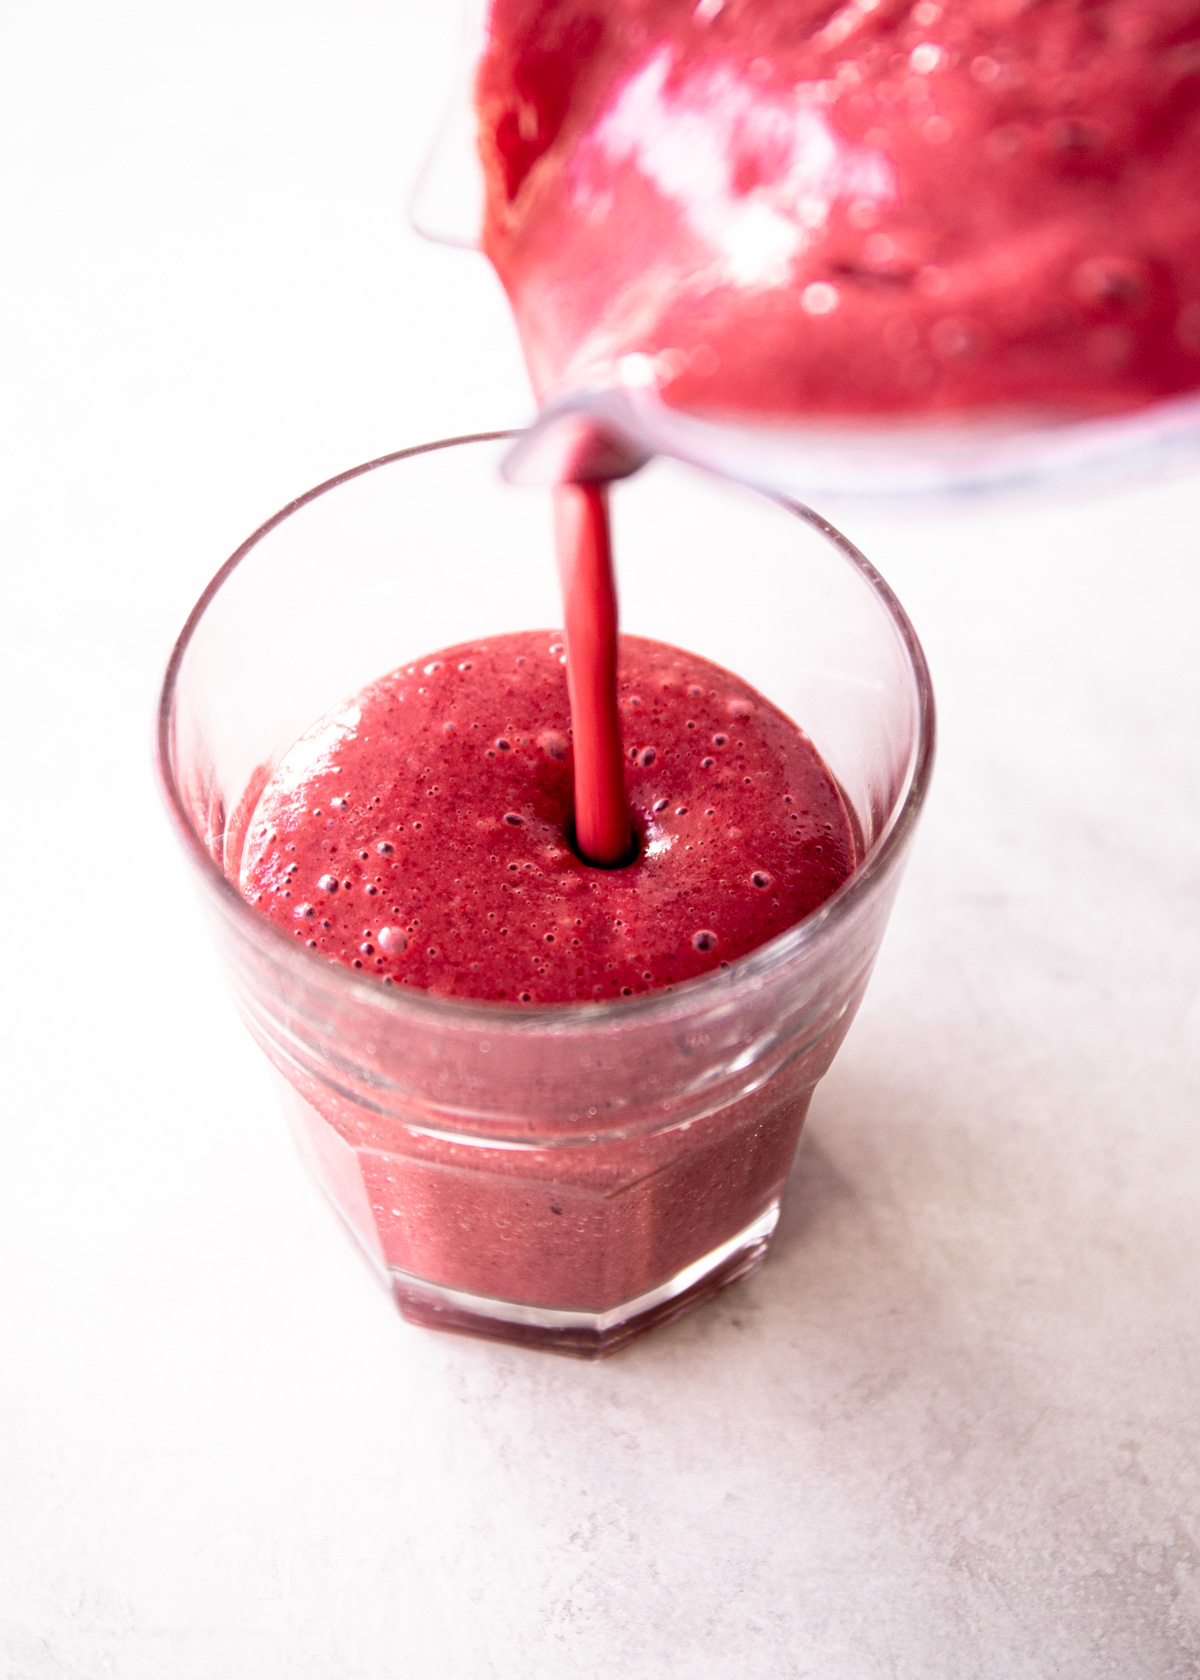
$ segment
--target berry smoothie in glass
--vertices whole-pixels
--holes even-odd
[[[173,656],[161,707],[160,764],[169,802],[204,883],[241,1013],[275,1067],[304,1157],[410,1320],[590,1356],[611,1350],[761,1264],[810,1095],[848,1029],[873,963],[932,764],[932,702],[924,659],[900,607],[861,556],[816,517],[663,463],[614,493],[626,635],[617,646],[617,712],[628,796],[630,852],[601,868],[580,852],[571,796],[574,746],[561,639],[551,630],[559,615],[547,499],[498,482],[504,439],[476,438],[404,453],[347,474],[302,498],[243,544],[198,605]]]

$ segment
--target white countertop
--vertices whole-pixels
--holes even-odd
[[[1071,504],[987,506],[904,520],[837,510],[911,610],[935,670],[943,739],[932,799],[868,1002],[812,1109],[779,1237],[763,1274],[608,1363],[589,1365],[422,1332],[400,1322],[296,1163],[258,1056],[235,1019],[149,773],[151,710],[169,643],[210,572],[255,524],[294,493],[350,463],[426,437],[520,421],[529,405],[501,296],[481,260],[420,244],[400,208],[436,104],[454,32],[441,7],[219,1],[203,6],[12,7],[0,30],[0,407],[7,709],[15,728],[6,765],[7,1094],[0,1198],[0,1673],[7,1680],[521,1680],[622,1675],[653,1680],[1177,1680],[1200,1674],[1200,1344],[1196,1314],[1200,1229],[1200,475]]]

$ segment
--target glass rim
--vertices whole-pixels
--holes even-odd
[[[523,1036],[552,1030],[556,1035],[571,1025],[593,1028],[690,1014],[710,1003],[725,1003],[747,990],[755,990],[842,924],[901,853],[925,800],[935,756],[936,720],[932,683],[925,655],[909,617],[886,581],[859,549],[825,518],[795,498],[754,489],[819,532],[863,579],[884,608],[904,650],[917,694],[916,742],[903,796],[892,808],[879,835],[847,880],[813,912],[729,965],[663,990],[618,999],[524,1006],[502,1001],[448,997],[424,990],[388,987],[299,947],[273,921],[256,913],[214,859],[192,822],[171,761],[171,726],[180,673],[191,642],[210,605],[237,568],[275,528],[315,500],[369,473],[408,459],[463,445],[512,441],[524,435],[519,429],[502,429],[447,437],[393,451],[346,469],[294,498],[259,525],[217,570],[193,606],[169,656],[157,707],[154,747],[156,772],[167,807],[194,866],[234,922],[254,941],[264,940],[290,968],[343,991],[393,1015],[395,1019],[496,1030],[503,1024]]]

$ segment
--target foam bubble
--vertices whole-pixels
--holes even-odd
[[[404,953],[408,947],[408,939],[403,930],[392,926],[384,926],[379,930],[378,941],[380,948],[389,955],[396,956]]]
[[[317,883],[318,888],[322,891],[328,894],[336,893],[339,889],[339,883],[336,877],[331,874],[325,874],[320,877]]]
[[[714,950],[719,942],[718,934],[710,929],[702,929],[695,932],[692,937],[692,944],[696,951],[706,953]]]

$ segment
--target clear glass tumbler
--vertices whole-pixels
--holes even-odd
[[[713,658],[757,687],[805,728],[840,784],[859,827],[859,862],[850,880],[812,916],[734,964],[669,992],[616,1001],[538,1008],[451,1000],[383,985],[315,955],[252,909],[238,890],[242,846],[253,805],[282,754],[320,716],[381,674],[452,643],[560,622],[548,496],[504,485],[498,470],[509,436],[495,433],[406,450],[347,472],[292,502],[236,551],[199,600],[172,654],[161,699],[157,755],[166,798],[201,879],[241,1016],[275,1068],[300,1148],[312,1171],[411,1321],[587,1356],[601,1355],[680,1313],[762,1263],[810,1097],[847,1031],[869,978],[931,771],[934,723],[929,671],[911,625],[889,589],[853,546],[813,513],[661,460],[613,491],[623,627]]]

